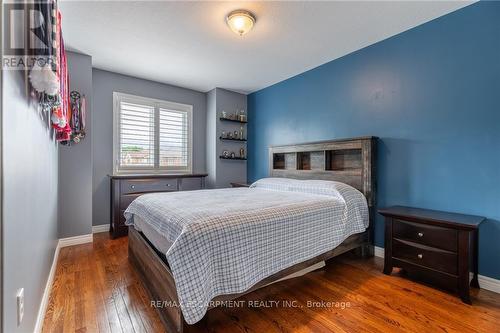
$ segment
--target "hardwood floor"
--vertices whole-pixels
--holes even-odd
[[[203,320],[192,328],[190,332],[399,332],[500,332],[500,295],[484,290],[471,289],[472,306],[464,304],[455,296],[403,278],[397,274],[386,276],[382,274],[382,260],[378,258],[360,259],[349,254],[334,259],[325,268],[302,277],[284,281],[254,292],[241,299],[244,306],[211,309]],[[60,253],[56,274],[42,332],[164,332],[164,329],[137,276],[127,261],[127,237],[111,241],[107,233],[94,234],[94,243],[63,248]],[[267,301],[267,303],[250,303],[253,301]],[[279,301],[278,307],[269,301]],[[319,302],[309,307],[308,302]],[[320,304],[321,300],[332,304]]]

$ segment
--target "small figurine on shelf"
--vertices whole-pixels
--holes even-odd
[[[229,152],[226,150],[224,150],[222,155],[223,155],[224,158],[228,158],[229,156]]]
[[[240,112],[239,119],[239,121],[243,122],[247,121],[246,120],[245,110],[243,108]]]
[[[227,113],[223,110],[221,113],[221,118],[222,118],[226,119],[227,115]]]
[[[233,137],[235,138],[233,139],[237,139],[235,140],[239,139],[239,132],[235,130],[234,133]]]
[[[227,138],[229,139],[233,139],[233,133],[232,132],[228,132],[228,134]]]
[[[226,138],[226,132],[224,131],[222,131],[221,136],[221,138]]]
[[[244,140],[244,133],[243,126],[241,126],[240,129],[239,136],[240,140]]]
[[[240,158],[244,158],[245,156],[245,152],[244,148],[240,148],[240,153],[239,151],[240,155]]]
[[[230,157],[234,159],[235,157],[235,153],[233,152],[232,151]]]

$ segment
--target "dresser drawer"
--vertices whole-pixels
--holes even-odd
[[[177,191],[177,178],[171,179],[148,179],[126,180],[122,180],[120,183],[121,189],[121,193],[125,194],[151,192],[174,191]]]
[[[120,197],[120,203],[119,208],[122,210],[126,210],[131,203],[138,197],[144,194],[142,193],[138,193],[140,194],[125,194]]]
[[[455,252],[457,252],[457,231],[453,229],[449,229],[441,227],[428,225],[395,219],[393,221],[393,237],[396,238],[407,240],[421,244],[439,248]]]
[[[203,179],[201,178],[194,177],[192,178],[184,178],[180,179],[179,184],[179,190],[182,191],[199,190],[203,188]]]
[[[452,252],[431,247],[411,242],[394,239],[393,242],[392,257],[410,262],[422,266],[455,275],[457,274],[457,254]]]

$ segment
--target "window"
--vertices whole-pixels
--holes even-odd
[[[192,172],[192,105],[188,105],[146,98],[114,92],[113,96],[114,110],[113,120],[114,124],[114,173],[157,173],[173,171],[180,172]]]

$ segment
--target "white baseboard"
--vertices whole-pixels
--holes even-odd
[[[49,300],[51,290],[56,271],[59,254],[61,248],[69,246],[93,242],[93,234],[84,235],[78,236],[59,239],[55,250],[51,268],[47,280],[39,309],[35,326],[34,333],[38,333],[41,332],[45,315]]]
[[[58,245],[60,248],[69,246],[76,245],[93,242],[93,234],[86,234],[88,235],[83,235],[65,238],[59,239]]]
[[[96,233],[107,232],[110,230],[110,225],[108,224],[102,224],[104,225],[100,225],[92,226],[92,233]]]
[[[478,281],[481,289],[485,289],[500,294],[500,280],[492,278],[486,276],[478,275]]]
[[[58,243],[55,250],[54,254],[51,268],[47,280],[41,302],[39,309],[35,326],[34,333],[40,333],[43,327],[43,323],[50,295],[52,285],[55,275],[60,248]]]
[[[384,258],[384,252],[385,254],[384,248],[380,247],[374,246],[374,255],[377,257]]]
[[[500,293],[500,280],[481,275],[478,275],[478,281],[481,289],[483,289],[491,291],[496,293]],[[384,258],[384,248],[375,246],[374,249],[374,253],[376,257]]]

